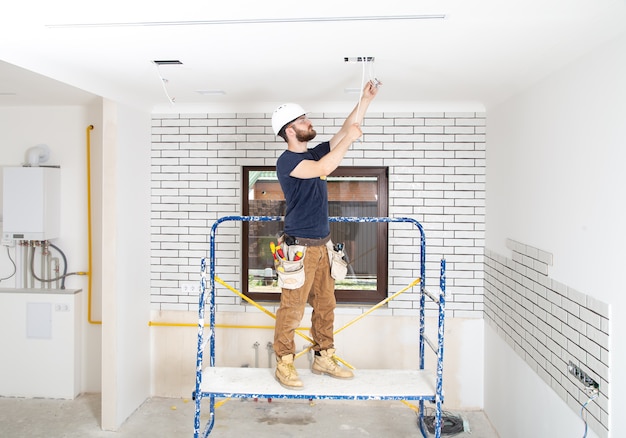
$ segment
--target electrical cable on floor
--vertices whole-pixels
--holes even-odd
[[[587,405],[598,397],[599,393],[597,389],[593,389],[593,395],[583,404],[581,408],[580,415],[581,418],[584,423],[584,431],[583,438],[587,438],[588,426],[585,416],[584,418],[584,412],[586,409]]]
[[[7,251],[7,255],[13,266],[13,273],[7,277],[2,278],[1,277],[0,282],[12,278],[16,273],[16,266],[15,262],[12,258],[10,252],[9,246],[7,245],[6,247]]]
[[[465,431],[465,420],[459,415],[455,415],[446,411],[442,411],[441,418],[441,435],[455,436]],[[433,410],[429,409],[425,412],[429,414],[424,416],[424,422],[429,433],[434,434],[436,429],[434,427],[435,417],[434,413],[430,414]]]

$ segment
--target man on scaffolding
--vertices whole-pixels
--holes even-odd
[[[362,136],[360,125],[369,105],[377,94],[379,82],[375,80],[366,83],[359,101],[338,132],[329,140],[309,149],[307,143],[316,137],[316,133],[304,110],[299,105],[290,103],[279,106],[274,112],[272,118],[272,131],[287,142],[287,150],[278,158],[276,168],[278,178],[286,200],[286,210],[283,235],[279,241],[280,250],[276,256],[279,283],[282,289],[280,305],[277,311],[274,340],[274,350],[277,357],[276,380],[287,389],[302,389],[303,385],[294,366],[295,349],[294,334],[303,317],[306,303],[312,305],[311,334],[314,343],[312,347],[315,355],[311,371],[316,374],[325,374],[335,378],[348,379],[353,377],[352,371],[341,367],[334,355],[334,312],[336,305],[334,291],[335,281],[331,273],[333,255],[328,214],[328,197],[326,179],[339,165],[352,143]]]

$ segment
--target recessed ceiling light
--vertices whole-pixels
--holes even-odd
[[[159,66],[162,65],[182,65],[183,63],[179,60],[155,60],[152,62]]]

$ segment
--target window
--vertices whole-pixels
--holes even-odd
[[[337,303],[376,303],[387,297],[387,223],[330,222],[331,236],[334,243],[343,242],[348,261],[348,274],[344,280],[335,284]],[[329,217],[386,217],[388,213],[387,202],[387,169],[380,167],[339,167],[327,178],[329,198]],[[283,228],[283,221],[266,222],[243,222],[242,254],[244,254],[242,268],[247,275],[247,281],[243,281],[243,293],[256,301],[279,301],[280,289],[277,285],[270,245]],[[243,203],[242,210],[244,216],[285,216],[285,200],[274,167],[243,167],[243,174]]]

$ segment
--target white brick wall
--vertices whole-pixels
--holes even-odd
[[[581,391],[583,385],[567,372],[569,360],[580,367],[600,384],[600,395],[595,402],[588,405],[588,425],[601,437],[608,437],[608,406],[609,306],[550,278],[548,274],[548,267],[552,265],[552,254],[509,239],[506,246],[513,251],[511,260],[487,249],[485,257],[485,319],[499,334],[564,401],[577,413],[589,396]]]
[[[342,162],[342,166],[385,166],[389,168],[389,217],[410,217],[420,222],[425,229],[427,246],[427,286],[434,291],[438,287],[439,259],[445,256],[447,263],[447,316],[481,318],[483,310],[484,219],[485,207],[485,115],[477,113],[369,113],[363,125],[364,141],[355,143]],[[223,216],[241,214],[241,166],[274,166],[277,158],[285,150],[285,143],[273,135],[268,114],[168,114],[153,116],[152,141],[152,258],[151,301],[154,309],[197,311],[197,297],[182,293],[181,284],[198,282],[200,259],[208,255],[209,232],[215,220]],[[419,275],[419,236],[411,225],[391,223],[389,237],[389,294],[402,289]],[[239,223],[227,222],[218,227],[216,253],[219,268],[216,274],[239,291],[241,279]],[[320,140],[328,139],[343,122],[346,114],[318,113],[310,115]],[[408,293],[402,299],[390,302],[386,311],[398,315],[417,315],[419,304],[417,297]],[[251,308],[229,291],[218,288],[218,311],[245,311]],[[362,311],[356,305],[345,312]],[[409,236],[414,246],[406,245]]]

